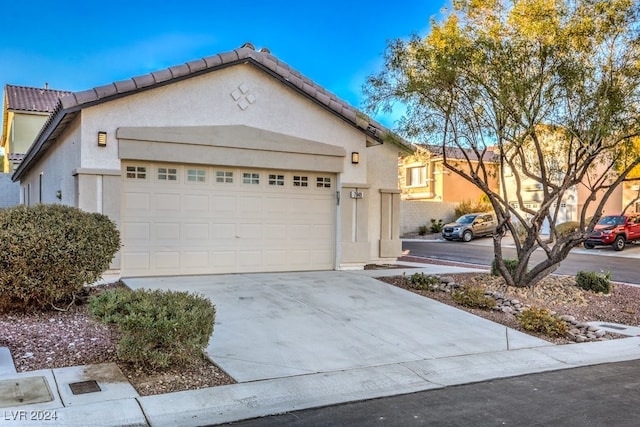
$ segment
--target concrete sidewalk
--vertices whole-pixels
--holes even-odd
[[[75,396],[71,404],[60,396],[68,395],[68,383],[91,380],[84,370],[0,375],[0,388],[26,376],[46,378],[55,400],[31,404],[0,407],[0,418],[11,425],[110,425],[195,426],[229,422],[301,409],[408,393],[485,380],[608,362],[640,359],[640,337],[558,346],[376,280],[372,277],[402,274],[403,270],[368,270],[364,271],[342,271],[124,279],[131,288],[177,289],[201,293],[211,298],[218,310],[214,334],[208,349],[209,356],[223,369],[237,380],[239,384],[153,396],[140,397],[124,388],[108,397],[100,391],[87,398]],[[444,274],[474,271],[464,268],[422,264],[423,268],[407,269],[406,273]],[[124,386],[113,375],[96,382],[110,392]],[[55,412],[56,420],[13,420],[20,413],[44,416]]]

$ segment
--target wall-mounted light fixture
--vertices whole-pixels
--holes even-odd
[[[107,143],[107,133],[103,131],[99,131],[98,134],[97,141],[97,145],[100,147],[106,147]]]
[[[62,194],[61,190],[57,190],[56,193],[56,198],[60,200],[62,199]]]
[[[352,164],[358,164],[359,162],[359,153],[357,152],[352,152],[351,155],[351,160]]]

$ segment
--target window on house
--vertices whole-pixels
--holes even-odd
[[[233,183],[233,172],[229,171],[216,171],[216,183]]]
[[[280,186],[284,186],[284,175],[269,174],[269,185]]]
[[[406,187],[423,187],[427,186],[427,166],[419,166],[417,167],[411,167],[407,168],[406,179]]]
[[[146,167],[138,166],[127,166],[126,169],[126,177],[132,179],[146,179]]]
[[[635,211],[636,213],[640,213],[640,202],[636,202],[635,205]]]
[[[193,169],[188,169],[187,172],[187,181],[192,182],[205,182],[206,175],[206,171],[205,170]]]
[[[177,179],[177,169],[173,168],[158,168],[158,175],[157,173],[158,180],[171,181],[176,181]]]
[[[255,185],[259,184],[259,174],[257,173],[245,173],[247,172],[243,173],[243,184],[248,184]]]
[[[331,178],[329,177],[317,177],[317,182],[316,186],[319,188],[331,188]]]
[[[293,176],[293,186],[296,187],[307,187],[308,185],[308,177],[306,176]]]

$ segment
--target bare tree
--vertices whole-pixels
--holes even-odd
[[[389,43],[385,55],[385,68],[369,78],[365,90],[370,110],[391,109],[395,102],[402,102],[408,108],[398,130],[406,136],[441,145],[445,154],[445,166],[473,183],[486,193],[497,215],[501,229],[507,228],[516,236],[516,222],[520,223],[525,232],[522,239],[515,239],[519,266],[512,273],[506,268],[502,253],[501,232],[494,236],[495,262],[506,283],[513,286],[532,286],[556,269],[572,248],[585,240],[610,196],[640,162],[639,152],[636,147],[640,130],[640,69],[639,0],[453,0],[453,8],[441,23],[432,18],[430,33],[423,38],[414,35],[409,41],[396,40]],[[586,188],[590,194],[578,213],[580,226],[572,233],[560,233],[556,228],[559,208],[565,196],[578,186]],[[474,153],[473,159],[483,159],[487,151],[493,151],[499,157],[502,191],[493,191],[487,184],[493,170],[486,163],[466,157],[468,167],[460,168],[446,158],[446,147],[456,147]],[[538,206],[534,209],[521,202],[525,181],[536,183],[539,190]],[[513,175],[514,197],[506,192],[505,170]],[[540,248],[544,251],[545,258],[534,266],[531,261],[532,253]],[[550,235],[546,238],[539,233],[545,221],[550,225]]]

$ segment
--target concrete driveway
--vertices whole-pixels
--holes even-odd
[[[327,271],[321,272],[243,274],[229,275],[133,278],[123,280],[130,288],[169,289],[200,293],[210,298],[217,307],[216,324],[207,351],[213,361],[240,383],[253,381],[383,366],[418,361],[519,349],[550,346],[547,342],[387,284],[369,276],[386,274],[380,271]],[[387,274],[400,274],[402,270],[397,270]],[[411,273],[421,270],[412,268]]]

